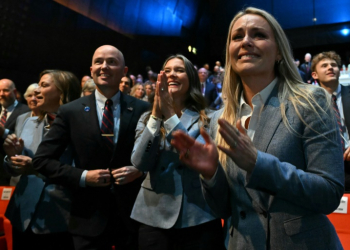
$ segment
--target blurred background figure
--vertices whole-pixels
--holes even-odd
[[[143,98],[144,101],[149,101],[149,95],[154,91],[151,83],[146,83],[144,86],[145,94]]]
[[[119,85],[119,90],[124,94],[130,94],[131,88],[133,86],[132,83],[132,79],[128,76],[127,75],[123,77],[122,76],[121,81]]]
[[[145,94],[144,92],[144,88],[142,84],[138,83],[136,85],[132,87],[130,94],[132,96],[138,99],[142,99],[143,98]]]
[[[81,87],[82,89],[84,85],[87,80],[91,79],[91,77],[87,75],[86,75],[82,77],[81,82]]]
[[[91,78],[87,80],[82,88],[82,96],[86,96],[90,95],[95,91],[96,87],[95,82],[94,84],[93,78],[92,80]]]

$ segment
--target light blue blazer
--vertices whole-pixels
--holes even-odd
[[[52,184],[44,177],[39,177],[35,175],[22,175],[17,185],[7,208],[5,215],[11,222],[12,226],[19,231],[23,232],[30,226],[33,232],[37,234],[42,234],[59,232],[63,232],[67,231],[70,208],[70,194],[67,189],[58,185]],[[16,128],[15,133],[18,138],[21,137],[24,141],[24,149],[22,154],[33,157],[40,143],[48,130],[45,126],[47,125],[44,120],[39,122],[37,117],[30,117],[23,121],[22,120],[28,114],[24,114],[18,117],[19,121]],[[68,148],[61,157],[61,161],[68,164],[72,164],[72,152]],[[4,167],[10,174],[15,175],[10,166],[11,163],[5,160]]]
[[[257,162],[251,175],[239,168],[229,157],[225,172],[220,165],[213,180],[213,185],[202,182],[204,195],[211,208],[221,217],[232,216],[229,245],[229,249],[286,249],[294,250],[313,249],[317,250],[330,249],[343,249],[333,226],[325,214],[329,214],[338,206],[344,190],[344,176],[342,152],[339,133],[336,127],[332,110],[328,109],[327,113],[320,112],[320,118],[314,112],[302,107],[298,107],[302,117],[309,126],[305,125],[298,116],[295,109],[290,101],[286,101],[286,117],[292,128],[297,134],[290,131],[283,122],[280,109],[281,104],[277,95],[278,84],[262,109],[253,142],[258,151]],[[316,89],[313,94],[321,107],[326,108],[326,96],[323,90]],[[221,114],[222,110],[216,113],[211,120],[210,129],[211,136],[215,139],[217,128],[217,121]]]
[[[160,135],[153,136],[146,125],[144,121],[149,112],[146,112],[139,120],[136,131],[136,139],[131,159],[133,165],[141,171],[149,171],[143,183],[134,205],[131,216],[135,220],[147,225],[164,229],[175,228],[183,228],[198,225],[216,219],[206,202],[201,192],[201,188],[199,174],[185,166],[180,162],[178,154],[170,144],[172,137],[170,132],[164,141]],[[187,133],[194,138],[198,138],[200,134],[199,119],[199,113],[186,109],[180,118],[180,122],[172,131],[181,130]]]

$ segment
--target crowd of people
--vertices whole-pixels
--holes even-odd
[[[0,135],[3,146],[0,157],[3,161],[2,185],[17,185],[6,212],[13,229],[13,250],[23,249],[29,246],[35,249],[80,250],[140,249],[309,249],[343,249],[336,232],[326,215],[337,209],[344,191],[350,191],[350,150],[349,143],[350,115],[350,87],[339,85],[340,57],[333,51],[319,53],[312,58],[308,53],[299,69],[284,31],[273,16],[262,10],[249,7],[235,15],[230,25],[227,39],[225,67],[218,60],[211,74],[208,63],[199,68],[180,53],[166,58],[158,75],[149,69],[147,81],[140,75],[129,75],[123,53],[112,45],[103,45],[94,52],[90,68],[91,76],[84,76],[80,82],[72,72],[58,70],[44,70],[40,75],[39,83],[30,85],[24,95],[28,106],[16,101],[16,85],[9,79],[0,79]]]

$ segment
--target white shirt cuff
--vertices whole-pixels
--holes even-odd
[[[179,122],[180,124],[180,120],[176,114],[174,115],[164,122],[164,126],[166,131],[167,136],[178,124]]]
[[[157,120],[151,117],[150,117],[149,121],[148,119],[147,127],[150,131],[153,136],[157,136],[155,135],[159,134],[161,121],[162,120]]]
[[[83,172],[79,183],[80,187],[86,187],[85,180],[86,182],[86,176],[88,171],[86,170],[83,171]]]
[[[203,183],[205,183],[206,186],[210,188],[211,187],[213,187],[216,181],[216,177],[218,169],[219,168],[217,168],[215,173],[210,180],[205,179],[200,173],[200,177]]]

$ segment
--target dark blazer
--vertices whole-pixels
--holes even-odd
[[[102,233],[114,213],[120,215],[125,225],[131,230],[135,229],[134,223],[129,217],[143,178],[138,179],[131,183],[120,186],[113,185],[113,190],[109,187],[98,188],[88,187],[83,188],[78,185],[84,170],[115,168],[131,165],[130,158],[134,143],[136,125],[140,117],[149,107],[149,103],[121,93],[120,100],[121,110],[118,142],[115,146],[113,152],[109,151],[101,135],[96,109],[95,93],[89,96],[81,98],[60,107],[56,118],[48,134],[39,147],[33,161],[36,170],[54,182],[70,187],[73,192],[71,214],[69,229],[71,233],[84,236],[96,236]],[[70,144],[75,155],[74,157],[75,167],[60,162],[59,158],[63,151]],[[117,202],[116,206],[111,204]]]
[[[173,131],[181,130],[187,133],[194,138],[198,138],[200,135],[199,113],[186,109],[180,118],[180,122],[163,140],[160,134],[153,136],[144,121],[149,113],[145,113],[140,119],[137,128],[137,135],[132,156],[132,161],[135,167],[142,171],[148,171],[147,177],[143,182],[130,217],[144,224],[155,227],[168,229],[173,227],[176,228],[185,228],[195,226],[216,219],[206,202],[201,192],[201,188],[199,174],[193,170],[185,166],[180,162],[178,153],[174,151],[170,144]]]
[[[350,86],[343,86],[342,84],[341,88],[341,92],[343,108],[344,117],[345,123],[349,137],[350,135]],[[344,163],[345,177],[345,190],[346,192],[350,192],[350,163],[349,161],[345,161]]]
[[[4,127],[10,130],[10,134],[14,132],[15,130],[16,121],[18,116],[22,114],[30,111],[30,110],[27,105],[26,105],[19,102],[18,103],[14,109],[10,116],[7,120]],[[9,185],[11,176],[7,173],[6,173],[2,167],[0,167],[0,185]],[[3,159],[6,154],[2,146],[4,142],[4,138],[0,137],[0,156],[1,160],[0,164],[2,165]],[[1,111],[1,106],[0,109]]]
[[[339,134],[336,127],[328,126],[334,123],[334,116],[330,109],[325,113],[319,113],[320,117],[310,110],[300,107],[299,111],[308,127],[302,122],[290,101],[285,100],[286,110],[285,115],[293,130],[296,134],[289,130],[283,122],[280,107],[276,87],[266,102],[261,114],[254,137],[253,143],[258,151],[255,167],[251,175],[241,169],[228,157],[226,173],[219,166],[212,187],[203,182],[206,200],[213,210],[224,218],[228,215],[232,216],[230,235],[229,249],[291,249],[343,249],[333,226],[325,214],[333,212],[337,207],[343,194],[343,183],[344,177],[342,153]],[[326,94],[318,88],[313,94],[321,107],[327,107]],[[211,136],[215,137],[217,129],[217,120],[221,114],[219,110],[213,117],[210,124]]]
[[[210,82],[207,79],[206,84],[204,96],[207,104],[207,107],[214,107],[213,104],[216,99],[218,94],[217,93],[215,85]]]
[[[12,132],[14,132],[16,123],[16,120],[18,116],[24,113],[31,111],[28,106],[19,102],[18,103],[14,109],[10,116],[7,120],[4,127]]]
[[[301,63],[300,70],[305,73],[306,83],[308,80],[312,80],[311,71],[311,62],[307,63],[305,61],[302,65]],[[307,72],[307,65],[309,66],[309,70]]]

